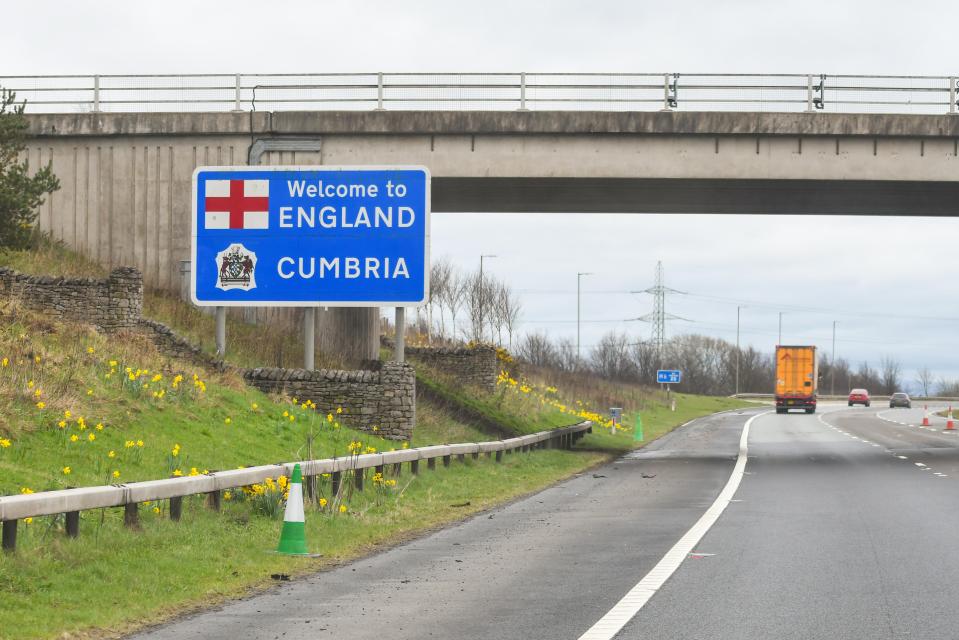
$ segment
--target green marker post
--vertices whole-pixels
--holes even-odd
[[[634,441],[643,441],[644,438],[643,431],[641,415],[638,412],[635,416]]]

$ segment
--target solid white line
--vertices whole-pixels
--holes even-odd
[[[578,640],[611,640],[645,605],[679,567],[702,538],[719,518],[737,490],[744,474],[747,457],[749,428],[755,419],[772,412],[768,411],[755,415],[746,421],[741,435],[737,460],[733,470],[724,488],[714,502],[704,514],[642,579],[608,612],[588,630],[580,636]]]

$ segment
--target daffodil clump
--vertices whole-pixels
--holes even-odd
[[[311,399],[267,396],[249,388],[231,373],[212,373],[162,356],[148,339],[135,333],[105,336],[82,324],[52,322],[37,314],[0,303],[0,496],[17,492],[22,485],[39,491],[194,475],[216,470],[276,462],[353,455],[346,445],[360,435],[343,422],[347,417],[342,407],[321,408]],[[373,437],[360,453],[375,451],[381,440]]]
[[[601,427],[612,429],[614,424],[611,418],[589,408],[587,404],[580,400],[576,400],[570,405],[559,400],[557,387],[546,385],[539,385],[527,380],[517,380],[504,368],[498,375],[496,384],[503,394],[510,394],[527,398],[543,407],[548,407],[558,412],[584,420],[588,420]],[[617,433],[624,433],[628,431],[622,425],[615,425]]]

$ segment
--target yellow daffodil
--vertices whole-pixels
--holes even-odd
[[[318,502],[319,505],[322,509],[322,507],[326,507],[327,503],[327,500],[324,498],[320,498]]]
[[[345,513],[347,512],[347,508],[346,505],[342,505],[342,503],[339,508],[340,513]]]
[[[68,475],[72,472],[71,467],[67,466],[66,466],[62,468],[62,472],[64,475]]]
[[[92,346],[91,347],[87,347],[87,353],[92,355],[93,354],[96,352]]]
[[[1,438],[0,439],[0,448],[8,448],[11,446],[11,442],[9,439]]]
[[[183,475],[181,470],[179,469],[175,469],[172,475],[175,477],[179,477]]]
[[[79,440],[79,436],[76,434],[72,434],[70,437],[70,441],[72,442],[76,442]]]
[[[36,403],[36,407],[41,410],[43,410],[45,407],[46,406],[44,402],[42,401]]]
[[[116,454],[114,450],[110,450],[107,454],[109,458],[115,458]]]
[[[20,493],[24,495],[34,494],[33,493],[35,492],[33,490],[27,487],[21,487]]]
[[[112,477],[115,478],[115,479],[120,477],[120,471],[118,470],[114,470],[112,473]]]
[[[90,433],[87,437],[90,442],[94,442],[96,440],[96,436],[94,433]]]

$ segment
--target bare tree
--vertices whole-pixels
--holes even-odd
[[[530,332],[525,335],[519,345],[517,355],[524,360],[537,367],[554,367],[559,368],[559,361],[557,349],[552,342],[546,333],[540,332]]]
[[[929,397],[931,393],[935,379],[935,374],[926,366],[924,366],[917,371],[917,381],[922,391],[922,396]]]
[[[450,281],[453,274],[453,267],[448,258],[444,257],[430,264],[430,290],[427,304],[428,310],[428,320],[430,328],[429,338],[432,342],[432,329],[434,325],[433,314],[434,303],[439,310],[439,334],[445,338],[445,328],[444,307],[449,296],[447,290],[450,285]]]
[[[499,294],[500,298],[499,302],[500,314],[505,329],[508,337],[508,348],[512,351],[512,345],[513,337],[517,329],[522,308],[520,301],[515,295],[508,284],[504,284],[500,289]]]
[[[589,360],[592,370],[604,378],[619,380],[630,380],[636,378],[636,367],[630,353],[630,341],[626,334],[612,331],[603,336],[595,347],[590,352]]]
[[[451,321],[451,329],[449,337],[456,338],[457,332],[457,316],[464,303],[468,279],[454,269],[451,269],[445,286],[441,293],[444,307],[449,310]]]
[[[880,361],[881,383],[883,393],[889,395],[896,392],[901,385],[901,366],[899,362],[891,357],[883,356]]]

